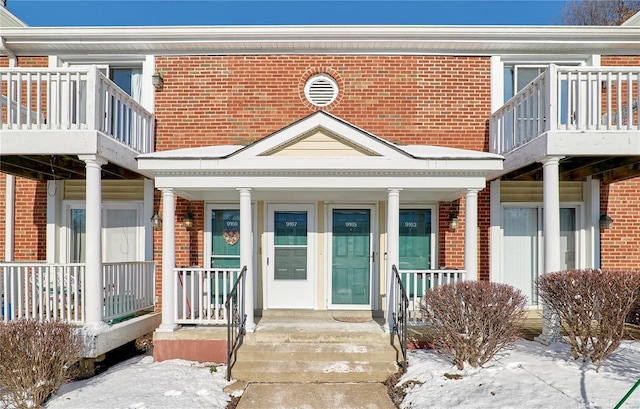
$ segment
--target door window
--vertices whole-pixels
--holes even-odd
[[[211,224],[212,228],[211,243],[211,267],[216,268],[240,268],[240,213],[238,209],[215,209],[211,211]]]
[[[307,242],[307,212],[298,211],[275,211],[274,216],[274,280],[307,280],[307,255],[308,251]]]

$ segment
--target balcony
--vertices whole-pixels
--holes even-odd
[[[113,164],[134,171],[138,168],[134,158],[139,154],[152,152],[154,148],[154,116],[104,75],[94,66],[70,68],[0,68],[1,95],[0,100],[0,122],[3,162],[2,171],[17,174],[28,173],[22,176],[32,177],[51,178],[41,166],[44,157],[48,163],[52,155],[59,155],[59,161],[64,162],[71,172],[76,172],[76,168],[70,165],[76,155],[100,155]]]
[[[624,68],[562,67],[551,65],[548,69],[512,98],[490,117],[491,133],[490,146],[491,152],[505,155],[505,165],[501,175],[512,173],[509,178],[529,177],[539,171],[538,161],[546,156],[559,156],[564,158],[561,162],[561,170],[567,178],[598,175],[604,180],[613,181],[640,175],[640,114],[638,110],[640,75],[640,69],[633,67]]]

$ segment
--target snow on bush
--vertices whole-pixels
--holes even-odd
[[[605,271],[597,269],[582,269],[565,271],[546,274],[538,278],[536,282],[540,298],[559,315],[561,326],[568,336],[574,358],[582,357],[583,361],[591,360],[599,369],[605,359],[618,348],[623,337],[625,320],[640,293],[640,272],[620,271]]]
[[[56,392],[61,385],[73,376],[73,371],[80,358],[81,342],[73,327],[66,323],[60,321],[15,320],[0,323],[0,407],[19,408],[40,407],[52,395]]]
[[[449,356],[459,369],[463,369],[465,361],[473,367],[481,366],[493,358],[496,353],[513,343],[520,336],[522,320],[525,312],[526,298],[520,291],[509,285],[482,281],[476,282],[466,281],[438,287],[427,292],[424,298],[422,309],[433,330],[434,350]]]

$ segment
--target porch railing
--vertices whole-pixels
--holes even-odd
[[[395,265],[392,266],[393,282],[393,310],[392,314],[393,320],[393,333],[397,336],[400,346],[402,354],[402,362],[400,362],[401,365],[405,370],[407,366],[407,326],[409,301],[408,299],[406,290],[400,275]]]
[[[87,295],[85,288],[86,266],[80,263],[52,264],[39,262],[27,263],[0,263],[0,319],[7,321],[16,319],[63,320],[76,324],[85,324],[85,316],[86,296],[100,297],[100,293]],[[154,298],[155,262],[150,262],[103,263],[103,316],[105,321],[112,322],[129,317],[140,311],[153,308]]]
[[[551,64],[548,69],[540,75],[508,101],[491,116],[491,141],[490,148],[493,153],[503,154],[527,143],[547,131],[640,131],[640,114],[638,110],[639,101],[640,69],[636,67],[559,67]]]
[[[225,305],[226,297],[233,287],[241,272],[240,268],[213,268],[185,267],[174,269],[176,295],[175,312],[175,322],[179,324],[199,324],[226,325],[228,318],[228,311]]]
[[[245,331],[246,320],[247,316],[245,312],[244,302],[245,292],[245,283],[244,276],[247,269],[245,265],[241,271],[226,299],[225,304],[225,308],[228,312],[227,317],[227,368],[226,377],[227,381],[231,381],[231,373],[234,362],[235,364],[236,353],[238,349],[242,344]]]
[[[2,130],[95,130],[103,133],[140,153],[152,153],[154,146],[154,117],[130,96],[100,72],[96,66],[72,68],[0,68],[0,84],[1,88],[0,109],[0,124]]]
[[[465,270],[399,270],[398,275],[406,291],[408,302],[407,319],[410,324],[419,324],[424,323],[424,317],[421,308],[422,300],[427,290],[435,288],[442,285],[454,283],[465,280]]]
[[[155,295],[155,261],[129,262],[103,263],[103,320],[109,322],[116,322],[134,316],[137,312],[153,308]]]

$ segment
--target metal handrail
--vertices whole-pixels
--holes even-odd
[[[242,344],[243,337],[245,333],[246,318],[244,298],[245,294],[244,287],[245,283],[243,278],[248,267],[243,267],[225,301],[225,307],[227,311],[227,368],[226,377],[227,381],[231,380],[232,359],[236,354],[237,350]],[[240,290],[240,296],[237,295]]]
[[[394,277],[393,294],[394,298],[392,318],[393,316],[393,326],[392,331],[397,337],[400,344],[403,360],[400,364],[404,370],[406,370],[407,362],[407,325],[409,300],[396,265],[392,265],[392,273]],[[393,334],[392,336],[392,344],[393,342]]]

